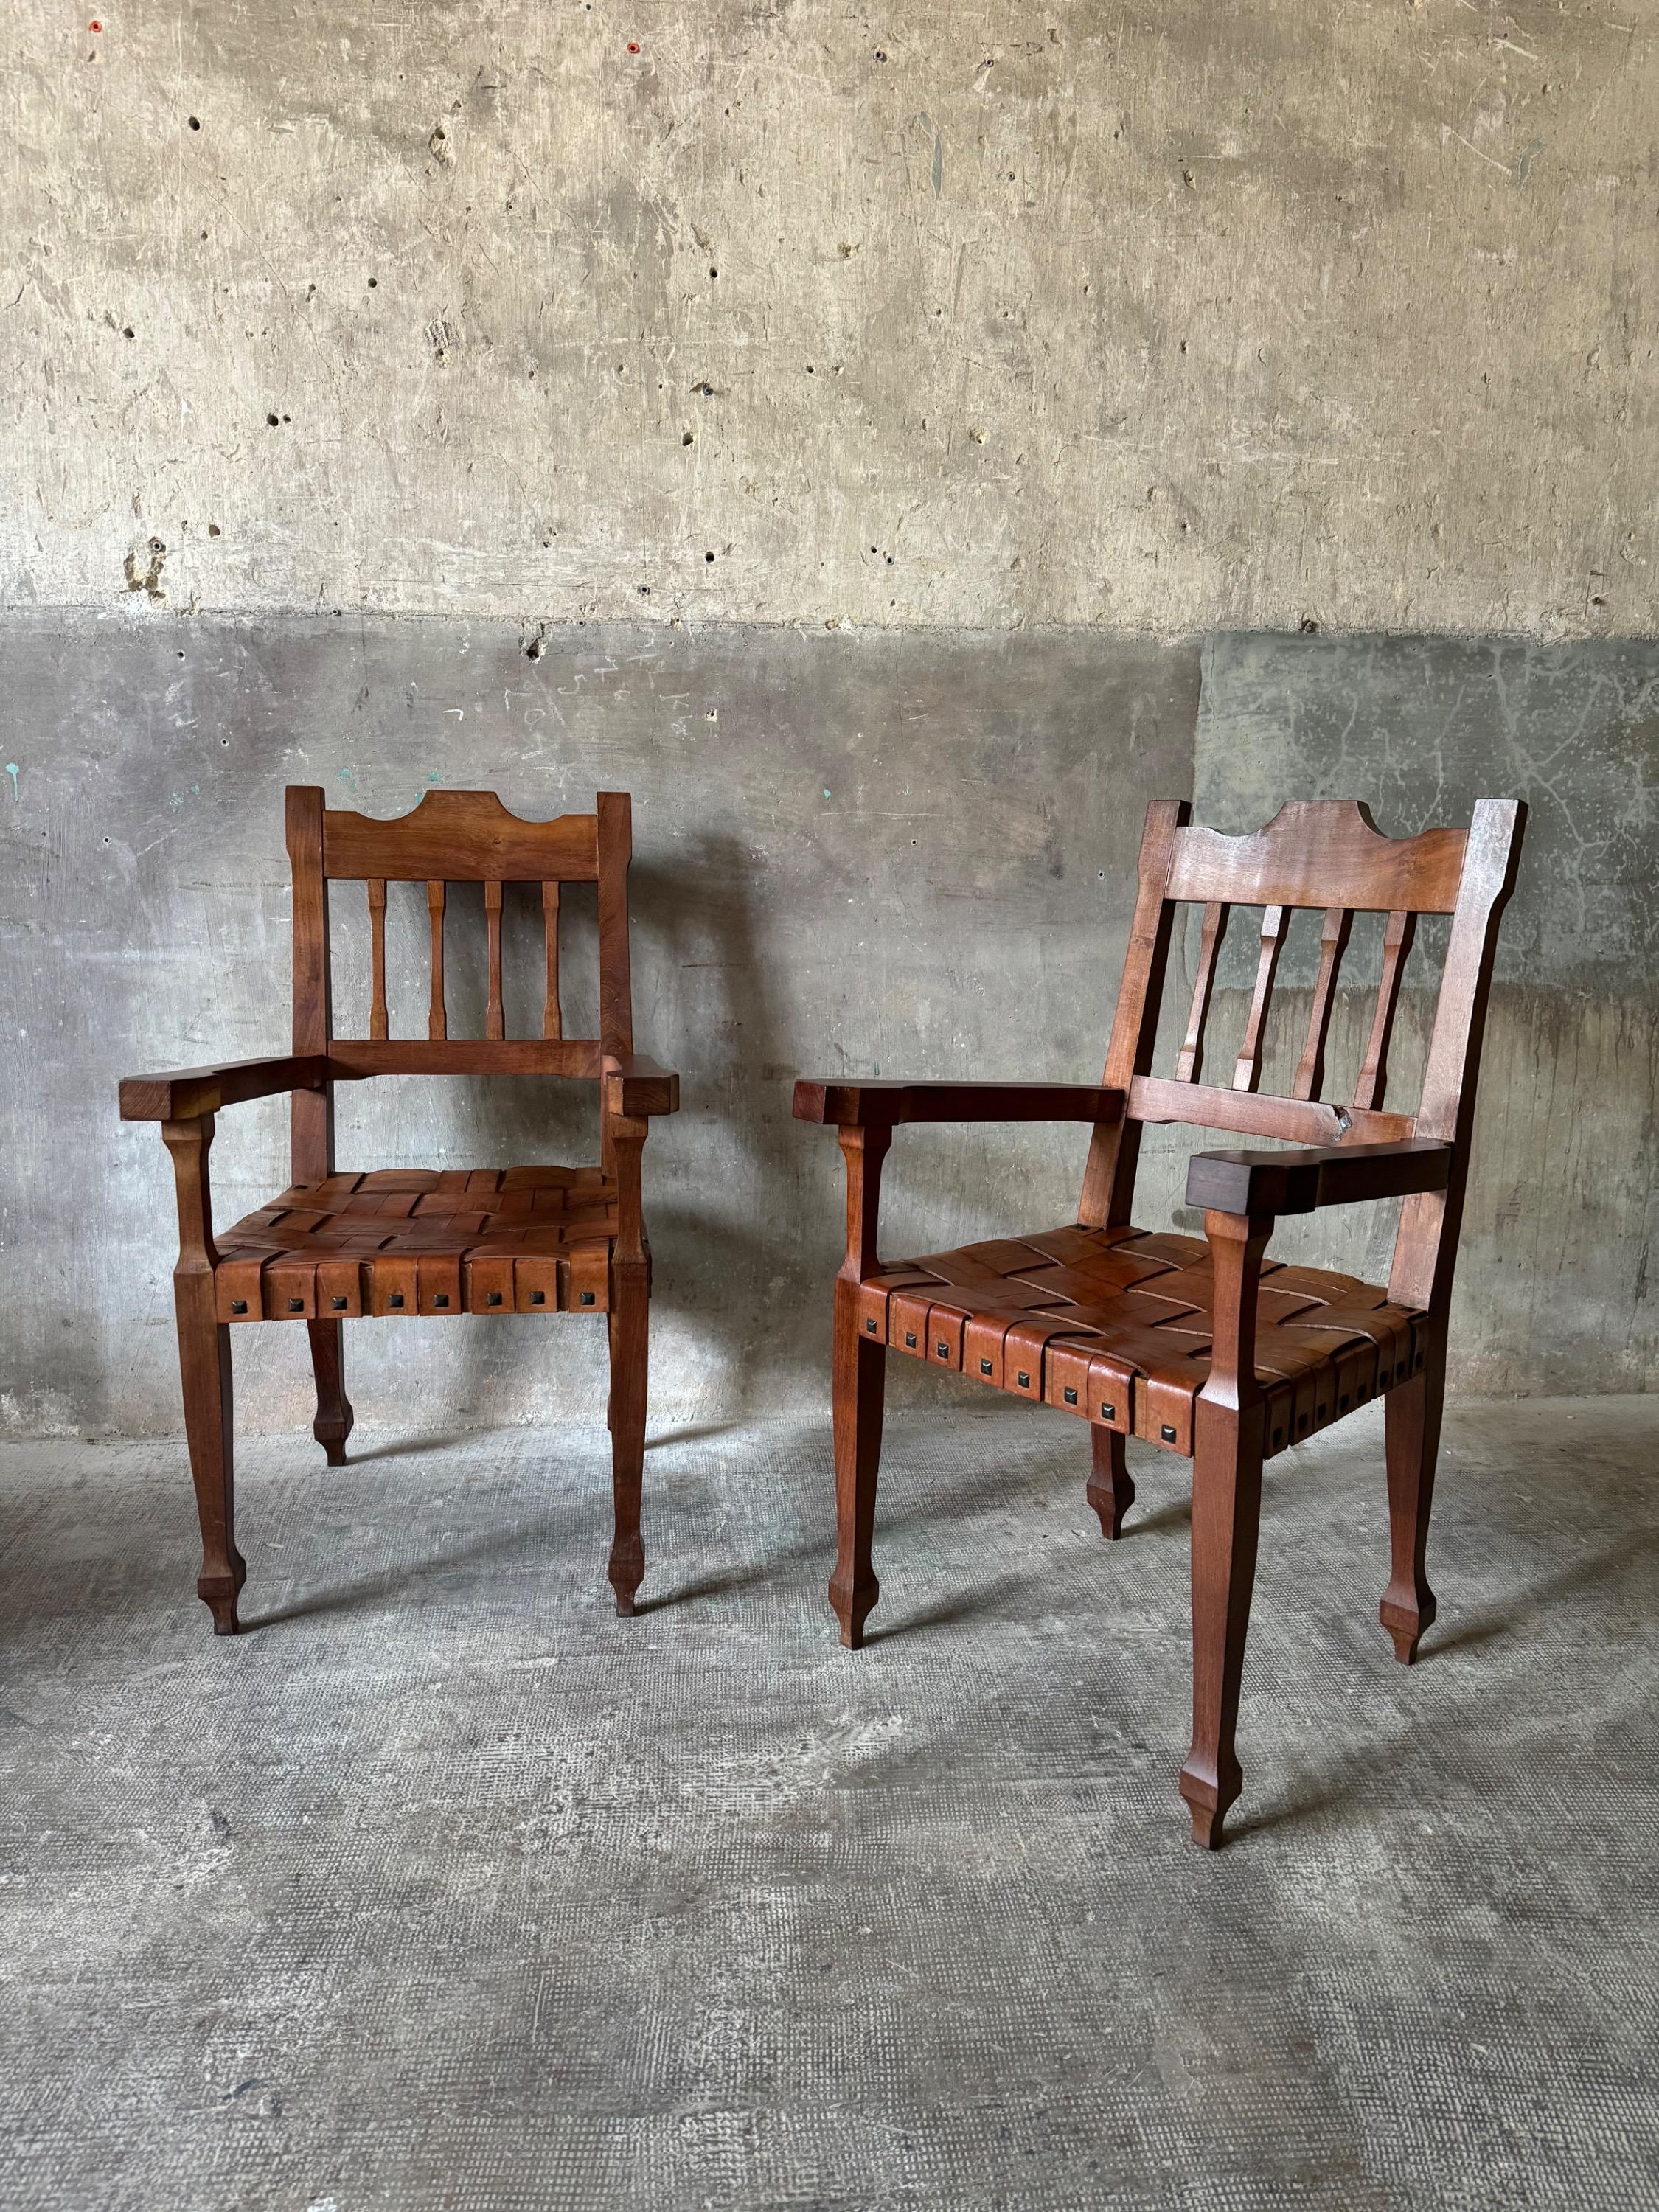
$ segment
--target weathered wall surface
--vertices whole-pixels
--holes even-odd
[[[386,621],[182,622],[143,632],[88,617],[14,619],[4,632],[2,929],[11,961],[3,1103],[10,1140],[0,1260],[6,1419],[15,1430],[176,1430],[171,1173],[155,1128],[116,1122],[118,1074],[283,1047],[289,978],[283,784],[320,781],[336,803],[392,815],[437,781],[490,787],[526,814],[587,805],[601,785],[636,794],[635,972],[640,1042],[684,1071],[684,1111],[654,1128],[646,1156],[659,1288],[653,1346],[655,1419],[666,1422],[827,1399],[829,1279],[840,1252],[840,1160],[832,1138],[789,1121],[793,1076],[846,1071],[1094,1079],[1104,1053],[1147,798],[1192,791],[1205,818],[1242,829],[1296,793],[1365,795],[1390,830],[1462,817],[1480,792],[1528,792],[1535,810],[1525,873],[1504,941],[1461,1282],[1455,1381],[1486,1390],[1640,1389],[1653,1376],[1656,1314],[1648,1280],[1656,1175],[1652,773],[1659,750],[1659,649],[1609,643],[1534,649],[1436,641],[1216,639],[1200,653],[1071,632],[801,635],[779,629],[561,629],[530,661],[512,628]],[[559,1418],[601,1387],[597,1326],[381,1321],[348,1332],[359,1411],[412,1425]],[[893,1255],[1073,1218],[1084,1145],[1071,1129],[902,1132],[888,1165],[885,1247]],[[576,1085],[396,1081],[340,1091],[342,1164],[459,1165],[592,1157],[594,1123]],[[283,1109],[261,1103],[226,1112],[213,1155],[221,1219],[234,1220],[286,1182]],[[236,1333],[239,1385],[252,1426],[308,1419],[304,1332],[273,1327]],[[1393,1208],[1327,1215],[1310,1249],[1367,1273],[1386,1268]],[[455,901],[448,963],[458,1033],[483,1033],[482,916]],[[393,1030],[423,1033],[423,913],[416,898],[392,929]],[[1333,1058],[1334,1088],[1356,1070],[1376,949],[1357,929]],[[540,945],[528,910],[507,917],[509,1025],[533,1032]],[[1149,1145],[1144,1218],[1180,1208],[1187,1136]],[[1413,1100],[1429,1000],[1419,986],[1405,1000],[1394,1100]],[[365,1006],[362,913],[345,891],[339,1021]],[[592,1022],[591,947],[574,894],[568,1018]],[[1292,939],[1281,992],[1285,1039],[1305,1022],[1305,954]],[[1212,1035],[1237,1037],[1242,993],[1221,991]],[[895,1391],[932,1395],[941,1381],[896,1361]]]
[[[1650,0],[1582,4],[1178,0],[1137,13],[1087,0],[1045,9],[915,2],[873,16],[834,5],[447,0],[273,11],[245,0],[149,0],[98,18],[63,7],[12,7],[0,37],[0,604],[275,611],[377,609],[522,623],[589,617],[989,626],[1069,623],[1171,635],[1221,628],[1652,634],[1658,14]]]

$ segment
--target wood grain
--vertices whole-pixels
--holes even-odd
[[[537,824],[512,815],[492,792],[431,790],[403,817],[379,821],[354,812],[329,811],[322,816],[321,873],[331,879],[561,881],[592,880],[598,873],[597,817],[569,815]],[[322,813],[320,789],[316,793],[317,811]]]

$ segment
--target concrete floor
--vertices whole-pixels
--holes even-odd
[[[954,1413],[894,1425],[879,1526],[880,1639],[843,1655],[826,1610],[827,1436],[805,1423],[662,1435],[648,1460],[649,1612],[623,1625],[608,1610],[602,1431],[357,1438],[365,1455],[335,1474],[301,1435],[244,1448],[240,1508],[251,1634],[216,1644],[192,1595],[191,1516],[179,1446],[12,1446],[4,1452],[4,2006],[0,2008],[0,2198],[11,2212],[337,2212],[712,2207],[1627,2208],[1659,2203],[1655,1814],[1659,1400],[1462,1406],[1449,1419],[1432,1561],[1443,1613],[1415,1671],[1398,1668],[1374,1620],[1386,1562],[1378,1421],[1361,1416],[1271,1469],[1242,1745],[1247,1785],[1234,1843],[1214,1861],[1190,1849],[1173,1779],[1187,1737],[1185,1465],[1142,1453],[1128,1541],[1108,1548],[1084,1504],[1085,1438],[1061,1417]]]

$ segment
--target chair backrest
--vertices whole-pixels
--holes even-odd
[[[598,1078],[605,1054],[631,1052],[633,1043],[628,900],[632,801],[626,793],[600,793],[593,812],[534,823],[512,815],[493,792],[433,790],[403,817],[384,821],[326,808],[320,787],[289,787],[285,823],[293,884],[293,1050],[328,1054],[345,1073],[542,1073]],[[427,1037],[396,1041],[390,1036],[386,982],[386,885],[396,880],[425,884],[432,951]],[[541,1038],[506,1038],[501,958],[502,890],[509,881],[540,884],[546,954]],[[445,994],[445,922],[448,884],[482,883],[489,967],[484,1040],[451,1040]],[[333,1034],[328,884],[358,880],[367,886],[372,993],[368,1038],[341,1040]],[[562,884],[589,881],[597,883],[600,1034],[597,1039],[564,1036],[559,994],[559,923]],[[295,1093],[293,1155],[295,1181],[310,1181],[333,1172],[332,1085],[324,1091]]]
[[[1437,827],[1400,840],[1382,836],[1365,807],[1354,800],[1290,803],[1260,832],[1236,836],[1191,826],[1188,802],[1157,801],[1149,808],[1141,849],[1137,902],[1103,1082],[1127,1094],[1121,1124],[1096,1129],[1079,1217],[1091,1226],[1128,1223],[1143,1124],[1168,1121],[1317,1146],[1432,1137],[1455,1146],[1448,1191],[1407,1198],[1396,1240],[1389,1292],[1401,1304],[1443,1312],[1449,1295],[1483,1029],[1499,918],[1513,887],[1526,811],[1519,800],[1480,800],[1468,830]],[[1388,1057],[1401,981],[1419,915],[1452,917],[1419,1106],[1413,1114],[1384,1110]],[[1358,1083],[1347,1104],[1322,1101],[1326,1048],[1340,969],[1356,911],[1385,915],[1381,977]],[[1266,1019],[1290,915],[1299,908],[1322,913],[1321,956],[1305,1037],[1289,1097],[1259,1092]],[[1259,957],[1241,1044],[1227,1085],[1202,1082],[1204,1036],[1220,947],[1233,908],[1261,908]],[[1164,983],[1176,912],[1188,904],[1202,908],[1194,990],[1172,1079],[1152,1073]]]

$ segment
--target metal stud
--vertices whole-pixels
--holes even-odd
[[[915,1348],[917,1339],[914,1332],[907,1332],[904,1339],[905,1346],[909,1348]]]
[[[1063,1392],[1065,1403],[1070,1406],[1077,1405],[1079,1398],[1078,1391],[1074,1389],[1067,1388]]]
[[[595,1302],[595,1294],[590,1291],[584,1291],[580,1293],[580,1304],[585,1307],[592,1307]]]
[[[948,1345],[946,1340],[938,1340],[935,1346],[936,1356],[942,1359],[945,1358],[948,1355]]]
[[[290,1297],[288,1301],[288,1310],[291,1313],[301,1313],[304,1311],[305,1303],[303,1297]]]
[[[490,1291],[486,1293],[486,1303],[489,1307],[500,1307],[502,1303],[502,1294],[498,1291]]]
[[[440,1309],[447,1309],[450,1302],[448,1293],[434,1294],[434,1307]]]
[[[1103,1401],[1101,1407],[1101,1418],[1107,1421],[1115,1420],[1115,1406]]]
[[[545,1304],[545,1292],[541,1290],[532,1290],[530,1294],[530,1302],[532,1306],[539,1306]]]
[[[401,1293],[392,1293],[389,1298],[389,1305],[392,1310],[399,1310],[404,1309],[405,1303],[404,1294]]]
[[[1339,1401],[1339,1412],[1345,1412],[1348,1409],[1351,1402],[1351,1394],[1341,1394]]]
[[[241,1315],[246,1314],[248,1308],[247,1301],[244,1299],[233,1299],[232,1304],[232,1310],[234,1314]]]
[[[1172,1443],[1176,1441],[1176,1430],[1172,1425],[1161,1425],[1160,1435],[1163,1441]]]
[[[1019,1371],[1017,1377],[1018,1387],[1021,1389],[1027,1389],[1030,1387],[1030,1377],[1029,1372]]]
[[[873,1334],[878,1333],[878,1325],[875,1320],[868,1319],[866,1322],[866,1333]]]
[[[349,1303],[347,1297],[341,1296],[336,1296],[331,1298],[331,1306],[333,1310],[338,1312],[346,1310]]]
[[[980,1370],[982,1376],[990,1376],[994,1370],[994,1363],[989,1359],[981,1359],[980,1363]]]

